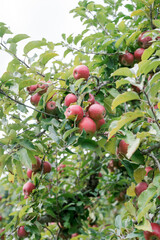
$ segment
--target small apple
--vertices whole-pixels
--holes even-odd
[[[0,221],[2,221],[3,217],[1,215],[0,217]]]
[[[41,95],[38,94],[40,93],[35,93],[37,94],[32,95],[30,101],[32,105],[37,106],[40,100],[41,96]]]
[[[0,239],[3,240],[5,239],[5,235],[3,234]],[[1,232],[5,231],[4,227],[3,229],[0,229],[0,233],[3,233]]]
[[[147,176],[149,172],[153,170],[153,168],[149,166],[145,168],[146,174],[145,176]]]
[[[29,93],[30,94],[34,93],[37,89],[38,88],[37,83],[36,85],[32,85],[29,87],[27,87],[27,90]]]
[[[46,104],[45,112],[48,113],[53,114],[55,112],[56,108],[56,102],[52,101],[48,101]]]
[[[89,97],[87,101],[91,103],[89,104],[94,104],[95,103],[95,99],[93,95],[90,93],[89,92]]]
[[[88,79],[90,72],[89,74],[89,70],[87,66],[83,65],[80,65],[78,66],[74,69],[73,74],[74,78],[77,80],[81,78],[83,78]]]
[[[75,233],[71,235],[71,238],[73,238],[79,235],[78,233]]]
[[[31,180],[32,175],[32,171],[33,170],[29,169],[28,168],[27,173],[28,178],[30,178]]]
[[[67,166],[65,164],[61,164],[57,167],[57,171],[60,173],[64,172],[64,170],[61,170]]]
[[[156,104],[155,106],[154,104],[154,109],[158,109],[158,104]]]
[[[117,153],[118,155],[122,155],[122,156],[127,154],[128,150],[128,148],[129,144],[128,144],[123,140],[121,140],[118,147]]]
[[[102,125],[105,124],[105,120],[103,119],[99,119],[101,120],[96,121],[96,126],[98,131]]]
[[[71,103],[73,103],[77,102],[77,96],[73,94],[69,94],[65,97],[64,104],[65,106],[69,107]]]
[[[69,106],[66,110],[65,115],[67,119],[75,120],[75,118],[77,122],[78,121],[82,119],[84,114],[82,107],[78,105],[73,105]]]
[[[145,231],[144,230],[144,234],[145,240],[160,240],[160,225],[156,223],[151,223],[152,231],[153,232]]]
[[[135,192],[138,197],[143,191],[144,191],[148,188],[148,184],[145,182],[140,182],[135,188]]]
[[[121,64],[125,66],[129,66],[133,65],[134,61],[134,55],[131,53],[127,51],[126,50],[125,54],[120,55],[119,59]]]
[[[34,184],[30,182],[28,182],[24,184],[23,189],[24,195],[27,197],[31,194],[34,189],[36,188]]]
[[[18,229],[17,233],[19,238],[23,238],[27,237],[29,233],[27,232],[26,231],[24,227],[25,226],[20,226]]]
[[[80,122],[78,126],[81,132],[83,131],[83,128],[86,132],[87,133],[92,133],[92,134],[96,132],[96,125],[94,121],[90,118],[88,117],[84,117]]]
[[[138,38],[138,43],[140,47],[145,49],[149,47],[152,43],[151,40],[152,42],[152,37],[148,36],[145,35],[151,31],[146,31],[142,33],[141,33]]]
[[[104,118],[106,113],[106,111],[104,107],[105,106],[103,106],[99,104],[94,104],[90,106],[88,110],[89,116],[91,118],[95,120],[99,120]]]
[[[134,56],[137,61],[140,62],[141,60],[142,55],[145,49],[143,48],[139,48],[135,50],[137,51],[134,52]]]
[[[38,156],[34,156],[36,160],[36,164],[32,164],[32,171],[35,172],[39,171],[41,167],[41,160]]]
[[[48,162],[44,161],[43,164],[43,173],[45,174],[46,173],[50,173],[52,168],[51,164]]]
[[[100,178],[104,175],[100,172],[98,174],[99,179]]]
[[[43,95],[46,91],[47,93],[48,85],[48,84],[44,82],[43,84],[43,82],[38,84],[37,83],[37,87],[41,89],[43,89],[38,92],[40,94],[38,95]]]

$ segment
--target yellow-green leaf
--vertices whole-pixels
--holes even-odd
[[[116,108],[118,106],[123,103],[133,100],[140,100],[140,99],[137,93],[135,92],[133,92],[129,91],[131,92],[126,92],[117,96],[113,101],[112,104],[112,109]]]
[[[140,10],[136,10],[131,13],[131,17],[136,16],[141,16],[145,15],[145,12],[143,10],[139,9]]]
[[[116,88],[118,88],[123,85],[130,83],[130,81],[125,79],[120,79],[122,80],[117,80],[116,83]]]
[[[138,230],[149,231],[151,232],[152,230],[151,224],[150,224],[149,220],[145,219],[144,218],[144,222],[140,225],[135,225],[135,226]]]
[[[126,37],[127,39],[128,34],[125,34],[123,35],[119,38],[115,44],[115,47],[118,48],[119,48],[119,47],[124,40]]]
[[[149,48],[145,49],[145,50],[142,55],[142,61],[145,60],[146,60],[155,52],[156,48],[156,46],[151,45]]]
[[[121,68],[120,68],[116,70],[116,71],[111,74],[113,76],[122,76],[133,77],[133,74],[129,68],[125,67]]]
[[[46,52],[42,54],[41,54],[40,58],[40,62],[44,65],[46,65],[47,62],[56,56],[58,56],[58,54],[54,52]]]
[[[135,191],[135,183],[132,182],[131,185],[127,190],[127,195],[132,197],[136,196]]]
[[[151,208],[153,205],[153,203],[150,203],[144,207],[141,208],[143,209],[139,209],[138,212],[137,218],[138,224],[146,214],[147,212],[148,214],[148,212]]]
[[[144,179],[146,172],[144,168],[139,168],[135,170],[134,173],[134,178],[137,183],[139,183]]]
[[[124,203],[125,207],[130,214],[134,217],[136,217],[136,210],[131,201],[128,202],[125,203],[125,205]]]

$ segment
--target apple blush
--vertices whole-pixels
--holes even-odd
[[[71,93],[72,94],[68,94],[65,98],[64,103],[65,106],[69,107],[71,103],[73,103],[77,102],[77,96]]]
[[[78,121],[82,119],[84,114],[82,107],[78,105],[73,105],[69,106],[66,110],[65,115],[67,119],[73,120],[77,119],[75,120]]]
[[[99,120],[104,118],[106,113],[106,111],[104,107],[105,106],[103,106],[100,104],[93,104],[89,107],[88,111],[90,119],[91,118],[95,120]]]
[[[135,188],[135,192],[138,197],[143,191],[144,191],[148,188],[148,184],[145,182],[140,182]]]
[[[96,131],[96,124],[92,119],[88,117],[84,117],[79,123],[78,127],[79,127],[81,133],[83,130],[83,129],[87,132],[85,133],[94,134]]]

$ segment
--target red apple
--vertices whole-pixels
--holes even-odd
[[[152,37],[148,36],[145,35],[151,31],[146,31],[142,33],[141,33],[138,38],[138,43],[141,48],[145,48],[145,49],[149,47],[152,43],[151,40],[152,42]]]
[[[29,95],[30,94],[34,93],[37,89],[38,88],[37,83],[36,85],[32,85],[29,87],[27,87],[27,90],[29,91]]]
[[[88,112],[89,113],[89,117],[95,120],[99,120],[104,118],[106,113],[106,111],[104,107],[105,106],[103,106],[99,104],[94,104],[90,106]]]
[[[44,161],[43,164],[43,173],[45,174],[46,173],[50,173],[52,168],[51,164],[48,162]]]
[[[140,62],[141,60],[142,55],[145,49],[143,48],[139,48],[135,50],[137,51],[134,52],[134,56],[137,61]]]
[[[24,227],[25,226],[20,226],[18,229],[18,233],[17,231],[18,237],[23,238],[27,237],[28,235],[28,231],[27,233]]]
[[[3,240],[5,239],[5,235],[3,234],[0,239]],[[0,229],[0,233],[3,233],[1,232],[5,231],[4,227],[3,229]]]
[[[83,65],[80,65],[78,66],[74,69],[73,74],[74,78],[77,80],[81,78],[83,78],[88,79],[89,75],[89,70],[87,66]]]
[[[23,189],[24,195],[27,197],[31,194],[34,189],[36,188],[34,184],[30,182],[28,182],[24,184]]]
[[[34,156],[36,160],[36,164],[32,164],[32,171],[35,172],[40,170],[41,168],[41,160],[38,156]]]
[[[28,178],[30,178],[31,180],[32,175],[32,171],[33,170],[29,169],[28,168],[27,173]]]
[[[0,202],[2,200],[2,196],[0,196]]]
[[[128,148],[129,144],[128,144],[123,140],[121,140],[118,147],[118,152],[117,150],[118,155],[126,155],[128,151]]]
[[[135,188],[135,192],[138,197],[143,191],[144,191],[148,188],[148,184],[145,182],[140,182]]]
[[[38,92],[40,94],[38,95],[43,95],[46,91],[47,93],[48,85],[48,84],[44,82],[43,84],[43,82],[38,84],[37,83],[37,87],[41,89],[43,89]]]
[[[60,173],[64,172],[64,170],[61,170],[67,166],[65,164],[61,164],[57,167],[57,171]]]
[[[40,93],[37,93],[32,96],[31,97],[30,101],[32,105],[37,106],[40,100],[41,96],[41,95],[38,94]]]
[[[2,221],[3,217],[1,215],[0,217],[0,221]]]
[[[89,98],[90,99],[86,100],[92,104],[96,103],[95,102],[95,99],[93,95],[90,93],[89,94]]]
[[[158,109],[158,104],[156,104],[155,106],[154,104],[154,109]]]
[[[149,173],[152,169],[153,171],[153,168],[149,166],[145,168],[146,173],[145,177],[146,176],[148,175],[148,171]]]
[[[152,231],[153,232],[145,231],[144,230],[144,234],[145,240],[160,240],[160,225],[156,223],[151,223]]]
[[[77,122],[78,121],[82,119],[84,114],[82,107],[78,105],[73,105],[69,106],[66,110],[65,115],[67,119],[75,120],[75,118]]]
[[[73,103],[77,102],[77,96],[73,94],[69,94],[65,97],[64,104],[65,106],[69,107],[71,103]]]
[[[79,235],[78,233],[75,233],[71,235],[71,238],[75,237]]]
[[[133,65],[134,61],[134,55],[131,53],[127,51],[124,53],[126,54],[120,55],[119,59],[121,64],[125,66],[129,66]]]
[[[98,175],[99,179],[100,178],[103,176],[101,172],[99,172]]]
[[[86,132],[87,133],[95,133],[96,131],[96,125],[94,121],[90,118],[88,117],[84,117],[80,122],[78,126],[80,129],[80,131],[83,131],[83,128]]]
[[[51,114],[55,112],[56,106],[56,102],[52,101],[50,101],[46,103],[45,113],[46,112],[47,113],[51,113]]]
[[[102,125],[105,124],[105,120],[103,119],[99,119],[101,120],[96,121],[96,126],[98,131]]]

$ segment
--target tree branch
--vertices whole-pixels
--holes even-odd
[[[141,151],[142,154],[145,155],[149,154],[150,153],[155,149],[159,149],[160,147],[160,143],[157,143],[152,146],[146,149]]]
[[[160,173],[160,163],[156,157],[155,157],[153,153],[151,153],[147,155],[150,156],[155,162],[159,170]]]

